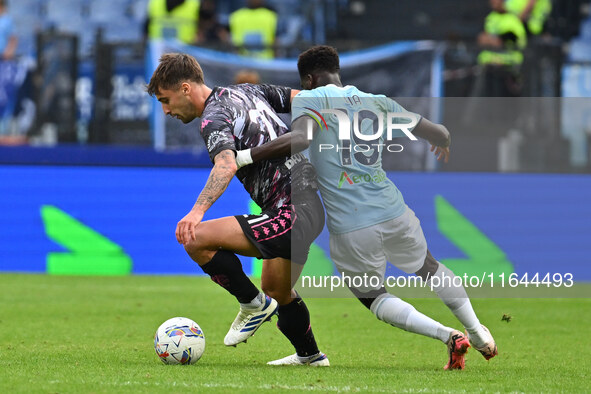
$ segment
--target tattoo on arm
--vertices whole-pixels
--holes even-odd
[[[236,172],[236,166],[235,155],[232,150],[224,150],[217,155],[214,159],[215,164],[204,187],[199,196],[194,206],[196,208],[203,212],[207,211],[211,206],[223,193],[225,191]]]

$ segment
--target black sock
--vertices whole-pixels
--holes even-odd
[[[303,357],[315,355],[319,352],[311,327],[309,312],[303,300],[298,297],[287,305],[279,306],[278,311],[278,321],[277,325],[280,330],[290,341],[295,348],[298,356]]]
[[[235,296],[240,303],[249,303],[259,294],[259,290],[250,280],[243,271],[241,263],[237,256],[232,252],[224,250],[219,250],[208,263],[201,266],[204,272],[208,274],[214,282],[224,288],[230,293]]]

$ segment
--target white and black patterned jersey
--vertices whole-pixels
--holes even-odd
[[[216,154],[228,149],[234,151],[257,147],[290,131],[289,127],[280,119],[277,113],[288,113],[290,109],[290,99],[291,89],[269,85],[242,84],[225,87],[215,87],[207,99],[201,120],[201,133],[213,163]],[[236,175],[252,198],[263,210],[277,208],[291,203],[291,191],[302,191],[308,189],[316,190],[316,173],[312,166],[301,153],[290,157],[257,162],[239,169]]]

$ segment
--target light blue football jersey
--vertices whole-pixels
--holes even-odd
[[[310,142],[309,157],[317,172],[319,188],[326,208],[328,229],[333,234],[340,234],[364,228],[398,217],[404,213],[406,207],[402,194],[386,174],[382,167],[382,157],[388,137],[387,132],[387,113],[404,113],[418,122],[420,117],[407,111],[393,100],[385,96],[365,93],[353,86],[338,87],[334,85],[328,85],[311,90],[301,91],[294,99],[292,105],[292,120],[308,114],[320,127]],[[406,137],[402,130],[391,130],[391,137]],[[383,119],[381,136],[378,127],[379,121],[374,114],[381,114]],[[393,118],[395,122],[405,123],[408,119]],[[327,112],[327,110],[339,110],[337,114]],[[344,127],[344,120],[348,121],[350,127]],[[358,126],[356,135],[354,127],[356,122]],[[349,138],[343,138],[349,132]]]

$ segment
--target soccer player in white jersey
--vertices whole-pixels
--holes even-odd
[[[383,126],[388,121],[400,121],[406,131],[391,136],[422,137],[432,144],[431,150],[441,160],[447,161],[449,156],[450,135],[446,128],[419,116],[405,111],[398,103],[384,96],[365,93],[353,86],[342,86],[339,73],[339,57],[335,49],[327,46],[316,46],[299,55],[298,66],[303,90],[296,96],[292,105],[292,132],[260,146],[237,152],[237,163],[239,167],[261,160],[291,155],[309,147],[310,160],[317,170],[319,187],[327,213],[331,257],[340,272],[353,276],[378,276],[381,280],[379,287],[350,288],[356,297],[380,320],[408,331],[438,339],[448,346],[448,361],[444,369],[463,369],[465,364],[464,356],[470,344],[488,360],[498,354],[496,344],[488,329],[479,322],[464,288],[453,285],[453,272],[433,258],[429,250],[419,222],[414,213],[405,203],[401,193],[387,177],[381,165],[381,157],[385,147],[386,130],[380,135],[363,123],[355,129],[354,113],[384,113]],[[444,303],[465,327],[467,336],[457,330],[447,327],[417,311],[413,306],[386,291],[383,284],[387,261],[407,273],[415,273],[428,283]],[[290,357],[273,362],[279,364],[289,363]],[[387,120],[387,112],[401,114]],[[370,135],[378,136],[372,141]]]

